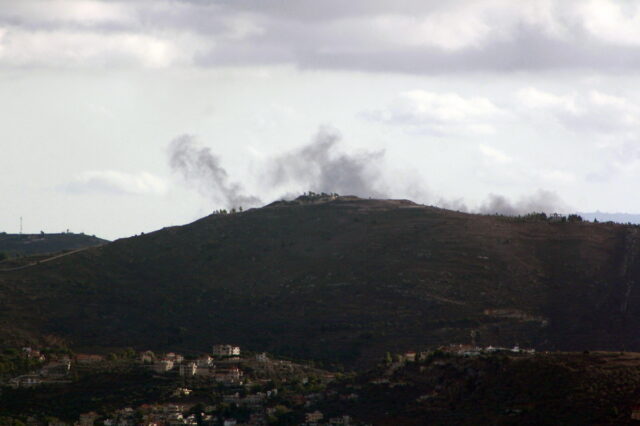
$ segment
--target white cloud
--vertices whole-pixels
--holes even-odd
[[[541,170],[534,171],[534,175],[549,183],[554,184],[570,184],[576,182],[577,178],[573,173],[564,170],[548,169],[543,169]]]
[[[585,133],[602,138],[615,139],[620,143],[629,138],[636,138],[640,129],[640,106],[625,98],[608,94],[595,90],[584,92],[565,94],[556,94],[543,91],[531,87],[518,91],[517,96],[522,108],[521,113],[526,115],[532,113],[542,114],[539,116],[528,115],[542,122],[551,118],[565,128],[576,133]]]
[[[104,170],[100,171],[90,171],[84,172],[77,176],[70,182],[59,187],[64,192],[81,194],[94,193],[141,195],[149,194],[154,195],[161,195],[165,193],[168,186],[164,179],[147,172],[133,173],[129,173],[112,170]]]
[[[557,109],[566,111],[572,113],[577,113],[577,108],[574,95],[558,95],[551,93],[542,91],[532,87],[528,87],[520,90],[517,94],[517,97],[524,106],[534,109]]]
[[[499,150],[489,146],[482,144],[478,147],[483,156],[495,163],[504,164],[512,162],[512,158],[503,152]]]
[[[48,66],[103,66],[107,65],[128,66],[140,66],[154,68],[165,67],[173,65],[189,64],[199,45],[198,40],[191,40],[190,44],[179,35],[159,37],[149,35],[124,32],[108,34],[74,30],[39,31],[27,31],[16,27],[11,28],[0,28],[0,63],[17,66],[40,64]]]
[[[455,93],[439,93],[422,90],[412,90],[400,94],[392,105],[384,109],[366,112],[364,116],[372,120],[390,124],[410,126],[416,129],[440,134],[461,132],[472,133],[492,133],[494,129],[490,121],[504,113],[488,99],[481,97],[464,97]]]
[[[634,46],[640,46],[640,6],[637,2],[602,0],[592,0],[577,5],[577,14],[581,19],[585,29],[595,38],[614,44],[618,44]]]

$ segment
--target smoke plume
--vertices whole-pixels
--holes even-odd
[[[544,190],[540,190],[528,196],[522,198],[516,202],[512,202],[503,196],[494,194],[490,194],[487,200],[479,207],[478,212],[485,214],[500,214],[510,216],[522,215],[534,212],[554,213],[565,212],[569,210],[568,206],[553,192]]]
[[[387,198],[400,195],[407,196],[417,201],[459,211],[515,216],[535,212],[554,213],[566,212],[570,209],[553,191],[539,190],[516,201],[512,201],[502,195],[490,194],[485,201],[475,208],[468,207],[463,199],[433,198],[419,179],[408,171],[400,180],[411,185],[398,193],[397,184],[393,195],[389,195],[389,182],[385,181],[382,163],[385,151],[367,151],[356,153],[346,153],[340,150],[340,135],[334,130],[321,127],[310,143],[268,160],[263,166],[264,173],[262,181],[270,192],[285,194],[283,198],[291,198],[307,190],[364,197]],[[262,203],[258,196],[246,195],[241,185],[230,181],[228,174],[220,164],[219,158],[213,154],[209,148],[199,146],[192,135],[182,135],[171,141],[169,148],[171,169],[196,187],[199,192],[216,203],[227,208],[256,206]]]
[[[209,148],[199,146],[192,135],[181,135],[173,140],[169,146],[169,164],[173,171],[180,174],[188,182],[194,184],[203,195],[228,208],[256,206],[262,203],[258,197],[243,194],[243,189],[240,184],[229,181],[228,173],[220,164],[219,158],[210,152]]]
[[[321,128],[309,144],[274,159],[268,168],[268,180],[275,186],[282,186],[294,183],[303,191],[308,189],[317,192],[337,193],[345,195],[355,195],[363,197],[387,197],[385,191],[381,188],[383,184],[380,180],[380,161],[384,156],[384,151],[368,152],[363,152],[355,154],[347,154],[338,150],[340,135],[335,131],[325,128]]]

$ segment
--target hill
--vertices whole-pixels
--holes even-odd
[[[625,225],[553,220],[537,215],[519,218],[467,214],[414,204],[405,200],[366,200],[353,197],[329,197],[282,202],[236,214],[215,214],[189,224],[115,242],[16,271],[0,273],[0,340],[11,346],[34,340],[65,339],[70,346],[96,349],[128,346],[157,349],[205,349],[213,341],[236,343],[253,350],[353,366],[373,365],[385,352],[429,348],[453,342],[525,346],[556,350],[611,349],[640,350],[640,276],[638,227]]]
[[[0,255],[7,257],[11,257],[53,253],[90,247],[101,245],[109,241],[83,234],[63,233],[17,234],[9,234],[2,232],[0,234]]]
[[[356,419],[366,424],[399,426],[438,425],[626,425],[638,424],[630,415],[640,399],[640,353],[548,353],[529,355],[502,353],[465,357],[435,352],[424,359],[391,368],[382,366],[331,386],[327,394],[336,395],[322,402],[318,407],[327,417],[346,412]]]

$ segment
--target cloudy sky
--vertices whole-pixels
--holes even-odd
[[[633,195],[640,173],[640,2],[619,0],[453,0],[448,2],[417,0],[252,0],[170,1],[0,0],[0,231],[17,232],[23,215],[25,232],[58,232],[68,229],[113,239],[191,221],[219,208],[255,206],[307,190],[380,197],[409,198],[424,203],[474,211],[518,213],[526,210],[640,212],[640,198]]]

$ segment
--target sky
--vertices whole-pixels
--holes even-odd
[[[640,212],[640,198],[633,195],[640,173],[640,2],[620,0],[448,0],[349,0],[144,0],[134,1],[60,0],[0,0],[0,231],[18,232],[22,216],[25,232],[81,232],[114,239],[187,223],[221,208],[256,207],[310,190],[368,197],[407,198],[422,203],[471,212],[522,214],[530,211],[561,212]]]

